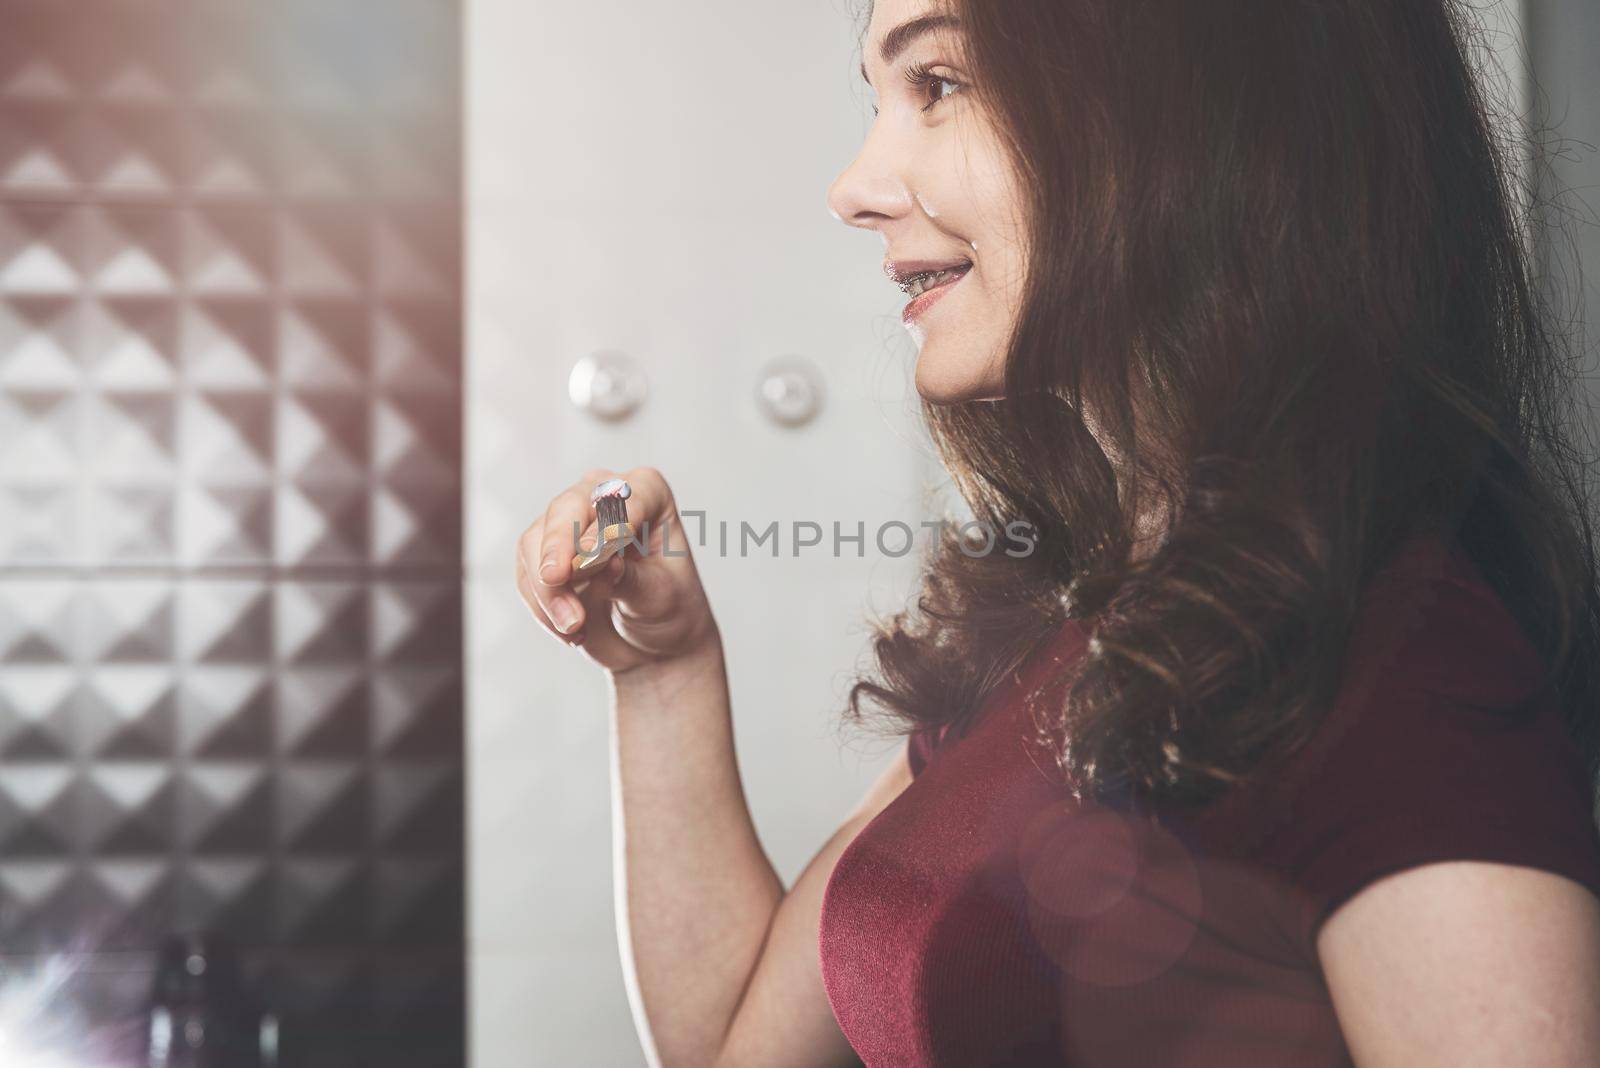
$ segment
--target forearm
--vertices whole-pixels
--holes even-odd
[[[725,667],[719,642],[712,642],[703,654],[664,666],[637,669],[612,676],[611,741],[614,864],[619,941],[633,1009],[647,1045],[654,1045],[655,1062],[667,1066],[711,1064],[726,1034],[785,888],[758,841],[738,775]]]

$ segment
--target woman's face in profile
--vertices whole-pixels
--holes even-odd
[[[885,272],[901,276],[948,267],[954,273],[908,282],[907,326],[919,349],[915,378],[918,394],[937,404],[1002,396],[1004,357],[1020,303],[1025,272],[1025,230],[1019,184],[990,117],[967,87],[960,28],[938,20],[941,12],[931,0],[876,0],[863,47],[863,66],[877,114],[857,157],[832,185],[828,199],[833,214],[848,225],[878,231],[885,242]],[[917,300],[910,295],[930,286]]]

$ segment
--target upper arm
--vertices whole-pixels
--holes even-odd
[[[1546,870],[1503,864],[1463,861],[1427,864],[1374,881],[1332,912],[1317,934],[1317,950],[1342,1031],[1355,1062],[1365,1068],[1533,1064],[1555,1068],[1582,1068],[1600,1063],[1600,898],[1579,883]]]
[[[1533,1063],[1559,1066],[1600,1064],[1600,845],[1591,780],[1540,660],[1498,600],[1479,583],[1454,580],[1429,584],[1424,596],[1388,601],[1353,650],[1347,686],[1318,734],[1324,746],[1286,782],[1284,821],[1270,848],[1271,862],[1300,896],[1293,931],[1303,953],[1319,962],[1353,1057],[1362,1066]]]
[[[913,780],[904,745],[866,792],[864,796],[804,869],[777,907],[760,955],[716,1063],[751,1068],[774,1068],[791,1065],[801,1068],[830,1065],[853,1066],[860,1063],[837,1024],[822,983],[819,946],[821,906],[824,890],[837,860],[856,835]]]

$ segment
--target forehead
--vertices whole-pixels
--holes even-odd
[[[954,5],[944,0],[874,0],[866,33],[868,43],[876,47],[890,31],[910,21],[929,16],[942,15],[955,15]],[[942,30],[943,34],[951,34],[952,30]]]
[[[870,6],[871,12],[869,32],[879,36],[888,28],[908,19],[931,13],[934,7],[933,0],[873,0]]]
[[[963,50],[955,4],[944,0],[878,0],[872,10],[870,22],[862,42],[862,74],[870,83],[872,79],[869,69],[882,64],[892,64],[920,41],[936,42],[959,53]]]

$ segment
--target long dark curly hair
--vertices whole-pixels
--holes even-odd
[[[1492,60],[1472,10],[1450,0],[952,0],[946,8],[960,20],[967,88],[996,119],[1030,202],[1029,280],[1007,355],[1004,399],[922,407],[930,435],[973,518],[999,531],[1022,519],[1034,533],[1031,554],[974,553],[953,524],[932,545],[916,606],[874,626],[876,670],[851,686],[847,719],[860,723],[869,697],[903,730],[960,721],[1045,638],[1072,617],[1090,623],[1091,650],[1073,663],[1063,705],[1045,731],[1063,776],[1080,796],[1113,790],[1201,802],[1308,741],[1336,695],[1362,589],[1395,549],[1418,528],[1440,529],[1470,556],[1548,664],[1589,771],[1600,772],[1600,622],[1585,454],[1578,446],[1572,349],[1536,276],[1537,185],[1515,166],[1522,145],[1483,78]],[[1135,552],[1135,516],[1161,516],[1153,553]]]

